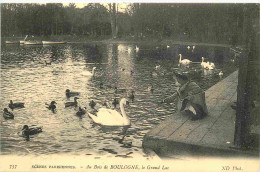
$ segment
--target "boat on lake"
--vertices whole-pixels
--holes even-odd
[[[27,45],[42,45],[42,41],[24,41],[24,44]]]
[[[56,41],[42,41],[42,44],[46,45],[47,44],[66,44],[66,42]]]

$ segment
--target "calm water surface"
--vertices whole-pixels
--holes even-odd
[[[229,60],[235,56],[229,49],[197,46],[193,51],[188,50],[186,46],[173,45],[169,48],[152,45],[137,45],[141,48],[137,53],[134,44],[81,44],[75,45],[35,46],[3,45],[1,51],[1,110],[8,106],[10,100],[26,103],[24,109],[14,109],[15,120],[6,120],[1,116],[1,154],[27,155],[28,154],[41,155],[69,153],[70,154],[100,157],[133,157],[137,155],[146,156],[142,148],[142,139],[148,131],[175,111],[174,105],[167,105],[158,103],[164,98],[175,92],[172,77],[172,72],[178,70],[190,73],[191,77],[205,90],[220,80],[218,73],[222,70],[225,77],[236,69],[235,64]],[[98,103],[97,110],[105,102],[111,102],[115,97],[120,98],[127,97],[131,90],[135,90],[135,99],[126,110],[132,124],[126,133],[126,137],[122,143],[117,140],[123,137],[123,127],[102,127],[93,123],[92,119],[85,115],[81,118],[76,116],[77,108],[73,107],[64,108],[64,102],[73,101],[73,97],[69,99],[65,97],[65,89],[80,92],[79,106],[84,107],[90,112],[89,102],[93,100]],[[21,130],[24,124],[31,126],[43,126],[43,132],[32,137],[27,142],[21,135]],[[195,62],[189,69],[178,69],[177,65],[180,53],[185,57]],[[200,62],[203,55],[207,61],[215,62],[216,69],[210,71],[201,69]],[[57,112],[53,113],[47,109],[45,103],[49,103],[54,100],[57,102]],[[91,71],[93,67],[97,68],[95,78],[83,75],[87,71]],[[113,88],[115,87],[127,89],[125,93],[115,93]],[[153,85],[154,93],[148,92],[148,87]],[[160,71],[155,70],[155,65],[161,65]],[[100,88],[100,83],[104,83],[104,88]]]

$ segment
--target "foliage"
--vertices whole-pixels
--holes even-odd
[[[83,8],[77,8],[72,2],[68,7],[58,3],[52,4],[12,4],[1,4],[1,22],[2,36],[10,36],[39,35],[43,36],[56,35],[87,35],[92,37],[96,37],[109,35],[115,37],[119,36],[123,37],[130,36],[141,39],[145,37],[160,39],[167,38],[171,38],[180,40],[199,41],[208,42],[206,41],[223,42],[227,42],[230,38],[234,38],[238,41],[237,36],[243,34],[244,7],[248,4],[188,4],[174,3],[170,4],[136,3],[130,4],[126,7],[125,12],[118,12],[118,4],[108,4],[110,9],[99,3],[90,3]],[[257,6],[257,4],[252,5]]]

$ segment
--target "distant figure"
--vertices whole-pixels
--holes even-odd
[[[171,96],[170,96],[163,100],[163,103],[170,103],[175,101],[173,100],[177,100],[177,109],[179,112],[183,112],[191,117],[192,120],[196,120],[201,119],[206,116],[208,112],[205,100],[205,92],[194,82],[190,81],[186,75],[180,74],[179,75],[178,73],[174,75],[175,85],[178,87],[176,93],[175,93]]]

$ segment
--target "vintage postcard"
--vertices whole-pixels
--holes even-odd
[[[245,3],[232,1],[219,3],[213,2],[180,1],[160,2],[143,1],[109,2],[78,1],[48,2],[2,1],[1,6],[1,92],[0,161],[0,172],[55,171],[70,171],[74,172],[87,171],[97,172],[102,171],[164,171],[168,172],[197,171],[213,172],[234,171],[254,172],[259,171],[259,87],[259,32],[259,3],[255,2]]]

